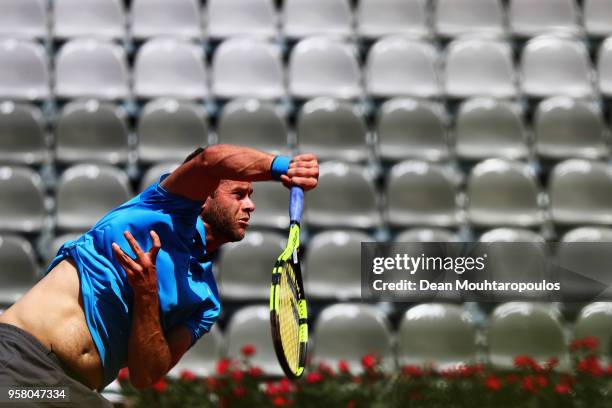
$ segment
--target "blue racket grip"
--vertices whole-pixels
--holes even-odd
[[[290,204],[289,208],[290,220],[291,223],[300,223],[303,209],[304,193],[303,189],[300,187],[292,187],[290,191]]]

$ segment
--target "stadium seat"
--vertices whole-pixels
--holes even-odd
[[[8,306],[15,302],[31,288],[37,281],[39,277],[39,268],[37,264],[34,251],[29,242],[20,236],[10,235],[0,235],[0,305]]]
[[[523,118],[523,113],[519,106],[507,101],[489,98],[475,98],[464,101],[460,106],[456,115],[454,132],[457,154],[460,159],[469,160],[481,160],[494,157],[504,158],[513,160],[526,158],[529,153],[526,128]]]
[[[497,36],[505,34],[504,19],[504,9],[501,0],[437,0],[435,7],[435,11],[434,24],[436,33],[440,36],[445,37],[456,37],[467,34],[488,35],[492,35]]]
[[[444,85],[446,95],[451,98],[464,98],[480,96],[488,96],[498,98],[511,98],[517,96],[516,77],[513,64],[512,50],[509,43],[497,40],[475,39],[459,39],[450,43],[447,49],[445,58]]]
[[[285,0],[283,5],[282,26],[284,35],[289,38],[294,39],[315,35],[336,36],[350,36],[353,30],[352,11],[348,0]]]
[[[202,47],[194,43],[168,38],[157,38],[148,41],[139,49],[135,59],[134,72],[134,92],[138,98],[153,98],[167,96],[189,99],[201,99],[207,96],[207,75]]]
[[[251,345],[255,347],[256,353],[250,359],[251,366],[256,366],[262,369],[267,376],[279,376],[284,375],[275,353],[271,336],[269,304],[253,305],[244,307],[233,314],[225,332],[225,336],[227,348],[227,356],[236,359],[243,358],[240,349],[246,345]]]
[[[53,5],[53,36],[58,39],[65,39],[81,37],[91,37],[122,40],[126,35],[126,13],[124,2],[120,0],[54,0]]]
[[[467,184],[467,213],[470,223],[479,226],[505,226],[528,227],[540,225],[543,221],[543,215],[539,207],[540,186],[532,169],[525,164],[499,159],[488,159],[478,164],[472,169]]]
[[[85,162],[100,162],[115,165],[125,163],[128,158],[128,129],[124,112],[113,104],[101,103],[95,100],[70,102],[63,108],[56,126],[56,160],[66,163]]]
[[[400,96],[411,96],[423,98],[430,98],[440,96],[441,92],[438,74],[439,68],[439,57],[436,48],[430,43],[398,36],[382,38],[372,46],[368,54],[365,70],[366,74],[366,92],[374,97],[381,98]]]
[[[564,97],[554,97],[541,102],[536,110],[534,117],[534,130],[536,151],[540,157],[553,160],[573,157],[591,159],[597,159],[608,155],[608,149],[606,145],[606,129],[600,108],[596,103]]]
[[[579,98],[592,96],[594,92],[593,87],[593,72],[588,52],[584,43],[570,38],[546,36],[541,36],[530,40],[522,50],[521,61],[522,90],[528,97],[541,98],[562,95]]]
[[[289,202],[289,190],[275,181],[269,182],[258,182],[253,185],[254,191],[252,198],[257,209],[251,214],[251,218],[249,222],[252,227],[271,228],[276,228],[285,230],[289,224],[288,204]]]
[[[82,164],[68,168],[61,176],[56,191],[56,227],[61,230],[87,230],[109,211],[128,200],[132,197],[132,193],[127,175],[122,171],[112,166],[100,166],[89,164]]]
[[[327,162],[320,165],[319,170],[319,180],[318,187],[307,194],[305,200],[305,218],[309,226],[329,228],[337,227],[344,228],[362,228],[366,229],[377,228],[381,222],[381,218],[378,207],[379,200],[373,180],[365,168],[341,162]]]
[[[129,71],[126,54],[123,48],[117,44],[90,39],[74,39],[63,45],[56,56],[55,63],[56,74],[55,87],[55,93],[60,98],[70,98],[89,97],[108,100],[125,99],[129,94]]]
[[[489,361],[494,367],[502,369],[515,369],[514,358],[520,355],[531,356],[538,364],[543,364],[551,358],[559,359],[559,369],[561,370],[569,368],[569,364],[563,329],[558,311],[548,304],[544,304],[524,302],[511,302],[502,304],[495,308],[490,318],[488,333],[488,347]]]
[[[532,37],[546,33],[569,34],[578,34],[582,33],[582,29],[580,25],[580,11],[576,0],[510,0],[509,5],[509,19],[511,31],[514,35],[522,37]]]
[[[0,169],[0,203],[0,230],[21,233],[37,233],[42,229],[44,224],[46,215],[44,186],[41,177],[31,169],[26,167],[16,167],[2,166]]]
[[[247,35],[251,37],[270,38],[277,36],[279,27],[279,19],[273,0],[208,0],[207,5],[207,34],[209,38],[217,39],[221,39],[230,37]]]
[[[389,35],[397,34],[402,35],[409,35],[413,37],[427,37],[432,33],[428,23],[428,8],[426,0],[362,0],[357,3],[356,20],[356,26],[357,35],[364,38],[373,39]]]
[[[457,181],[455,176],[449,171],[437,165],[421,161],[404,161],[393,166],[389,173],[386,189],[386,200],[388,220],[391,225],[396,227],[415,226],[432,226],[443,227],[456,225],[459,221],[457,207]]]
[[[138,141],[138,154],[140,162],[149,163],[167,161],[174,161],[181,162],[199,146],[207,145],[208,119],[205,110],[198,105],[169,98],[161,98],[149,102],[144,108],[140,116],[137,127]]]
[[[28,100],[34,101],[39,100],[44,100],[50,96],[50,86],[49,65],[46,53],[44,48],[41,44],[33,42],[9,38],[0,41],[0,83],[0,98],[5,99]]]
[[[219,115],[217,127],[218,142],[223,143],[249,146],[275,154],[281,154],[288,155],[289,151],[287,138],[288,130],[285,115],[279,107],[271,103],[249,98],[240,98],[232,101],[225,105]]]
[[[231,300],[267,300],[270,295],[270,278],[274,263],[286,245],[286,237],[276,232],[250,231],[242,241],[226,245],[221,252],[218,263],[219,267],[219,275],[218,280],[220,292],[224,301]]]
[[[609,37],[602,42],[598,52],[597,69],[599,79],[598,84],[598,88],[602,95],[609,99],[612,95],[612,37]]]
[[[577,340],[587,337],[594,337],[598,339],[599,345],[599,351],[604,358],[604,363],[610,363],[610,359],[612,355],[612,302],[593,302],[582,309],[577,319],[574,327],[573,338]]]
[[[550,175],[549,188],[551,218],[557,224],[573,225],[582,224],[612,224],[612,168],[604,163],[577,159],[570,159],[556,165]]]
[[[395,364],[392,345],[392,335],[390,325],[386,317],[379,309],[372,305],[357,303],[339,303],[327,307],[319,313],[312,338],[313,345],[312,358],[314,364],[324,363],[332,367],[337,367],[340,360],[347,361],[351,373],[358,374],[364,371],[360,360],[367,354],[375,354],[379,359],[383,370],[390,371],[395,368]],[[343,338],[347,341],[338,341]]]
[[[399,98],[387,101],[378,109],[376,118],[377,146],[380,158],[386,161],[396,161],[412,158],[433,161],[446,160],[449,156],[446,127],[446,116],[442,106],[414,99]]]
[[[43,116],[41,112],[37,107],[27,104],[23,104],[8,101],[0,103],[0,163],[9,164],[37,165],[46,161],[49,155],[47,148],[47,138],[45,133]]]
[[[360,80],[360,71],[355,48],[348,43],[336,39],[323,37],[312,37],[300,41],[293,49],[289,60],[288,77],[290,94],[296,98],[305,99],[321,96],[327,96],[341,98],[355,98],[361,95]]]
[[[285,95],[283,68],[279,46],[267,41],[244,37],[225,40],[215,51],[212,63],[212,92],[217,98],[228,99],[244,96],[262,99],[278,99]]]
[[[369,149],[367,143],[367,128],[362,110],[349,102],[345,102],[326,97],[322,97],[311,100],[304,104],[298,115],[296,128],[298,143],[300,151],[316,154],[320,160],[327,160],[334,159],[352,162],[365,161],[369,156]]]
[[[133,0],[131,3],[131,33],[134,39],[140,40],[158,36],[169,36],[190,39],[202,39],[202,30],[200,6],[200,2],[196,0],[175,0],[171,2],[163,0]]]
[[[216,374],[216,369],[218,361],[222,357],[225,340],[223,335],[217,325],[214,325],[209,332],[203,336],[184,354],[176,365],[168,374],[172,377],[179,377],[183,371],[189,371],[200,377],[211,376]]]
[[[587,34],[592,37],[604,37],[612,35],[612,24],[609,23],[612,21],[612,3],[606,0],[583,0],[583,12],[584,24]]]
[[[166,173],[170,173],[180,166],[180,162],[163,162],[155,165],[148,169],[144,174],[141,179],[139,186],[139,192],[143,191],[151,185],[158,182],[161,176]]]
[[[413,307],[406,311],[402,317],[398,331],[397,340],[398,348],[397,353],[398,365],[403,366],[408,365],[421,367],[433,364],[436,370],[441,371],[475,363],[477,350],[476,339],[476,326],[471,316],[462,306],[439,303],[425,303]]]
[[[304,283],[306,292],[310,298],[346,300],[353,299],[359,299],[361,295],[361,242],[373,242],[373,238],[361,232],[345,230],[328,230],[311,237],[303,263]]]
[[[0,6],[0,37],[20,38],[29,39],[45,39],[48,34],[48,23],[47,0],[4,0]]]
[[[458,236],[456,233],[446,229],[436,228],[412,228],[403,231],[397,234],[393,241],[397,243],[408,242],[421,242],[425,243],[430,242],[458,242]]]

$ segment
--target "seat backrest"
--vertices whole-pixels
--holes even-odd
[[[259,182],[254,184],[254,192],[252,198],[257,209],[251,214],[251,218],[249,222],[251,226],[256,227],[286,229],[289,224],[288,204],[289,202],[289,191],[276,181],[269,182]]]
[[[53,7],[54,18],[53,21],[53,37],[60,39],[64,39],[82,37],[91,37],[122,40],[126,34],[126,12],[124,4],[121,0],[54,0]]]
[[[428,6],[426,0],[362,0],[358,2],[356,14],[356,29],[359,36],[367,38],[376,38],[393,34],[405,34],[418,37],[428,36],[431,31],[429,24]]]
[[[348,0],[285,0],[283,6],[282,24],[284,35],[290,38],[300,38],[313,35],[340,36],[349,36],[352,32],[352,14],[349,2]]]
[[[158,182],[161,176],[166,173],[170,173],[180,166],[180,162],[163,162],[155,165],[148,169],[144,174],[141,179],[139,187],[139,192],[141,192],[153,184]]]
[[[131,32],[133,37],[137,39],[144,39],[159,36],[170,36],[191,39],[200,39],[202,35],[201,12],[200,6],[198,0],[175,0],[171,2],[163,0],[133,0],[131,6]]]
[[[275,37],[278,33],[279,18],[273,0],[209,0],[207,3],[207,33],[209,38],[220,39],[235,36],[249,35],[248,36],[271,38]]]
[[[604,96],[609,97],[612,93],[612,37],[608,37],[601,43],[598,54],[597,61],[598,85],[598,89]]]
[[[48,57],[44,48],[41,44],[34,42],[10,38],[8,39],[0,40],[0,73],[0,98],[5,99],[28,100],[44,100],[50,96],[50,81]]]
[[[169,373],[170,376],[180,376],[183,371],[189,371],[200,377],[211,376],[215,374],[218,361],[222,357],[225,340],[223,335],[215,324],[208,333],[197,341],[181,358],[174,368]]]
[[[14,235],[0,235],[0,304],[8,306],[15,302],[33,286],[40,277],[38,264],[37,264],[34,251],[30,243],[22,237]]]
[[[46,215],[44,186],[41,178],[38,173],[31,169],[26,167],[18,167],[4,166],[0,168],[0,202],[0,230],[24,233],[36,233],[42,229]]]
[[[612,25],[610,25],[610,21],[612,21],[612,3],[606,0],[584,0],[583,5],[583,12],[584,24],[586,31],[589,36],[604,37],[612,34]]]
[[[501,0],[437,0],[435,7],[435,11],[434,24],[436,33],[444,37],[456,37],[461,35],[474,33],[481,35],[501,35],[505,33],[504,9]]]
[[[545,33],[574,34],[579,34],[582,30],[579,24],[579,18],[580,12],[576,0],[540,0],[536,1],[526,0],[510,0],[509,5],[509,19],[511,32],[515,35],[526,37],[531,37]]]
[[[0,163],[7,164],[13,164],[36,165],[45,161],[48,156],[48,151],[43,116],[39,108],[33,105],[17,103],[8,101],[0,103]]]
[[[4,0],[0,6],[0,37],[6,37],[32,39],[45,39],[48,34],[48,21],[47,2],[44,0]]]
[[[597,338],[599,344],[598,350],[609,363],[612,352],[611,344],[612,338],[612,302],[594,302],[584,307],[577,318],[574,328],[573,337],[576,340],[582,339],[586,337],[593,337]]]

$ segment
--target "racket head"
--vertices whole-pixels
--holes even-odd
[[[300,265],[295,256],[285,260],[281,255],[277,261],[273,270],[270,297],[270,316],[272,337],[275,351],[279,362],[287,377],[294,379],[301,377],[304,371],[306,360],[308,335],[307,308],[302,279]]]

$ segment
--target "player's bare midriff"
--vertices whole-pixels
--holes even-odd
[[[64,260],[35,285],[33,289],[18,301],[0,316],[0,322],[14,325],[28,332],[38,339],[41,343],[56,354],[66,366],[72,370],[80,380],[93,389],[100,389],[103,377],[100,357],[91,337],[85,318],[80,290],[80,284],[77,271],[72,261]]]

